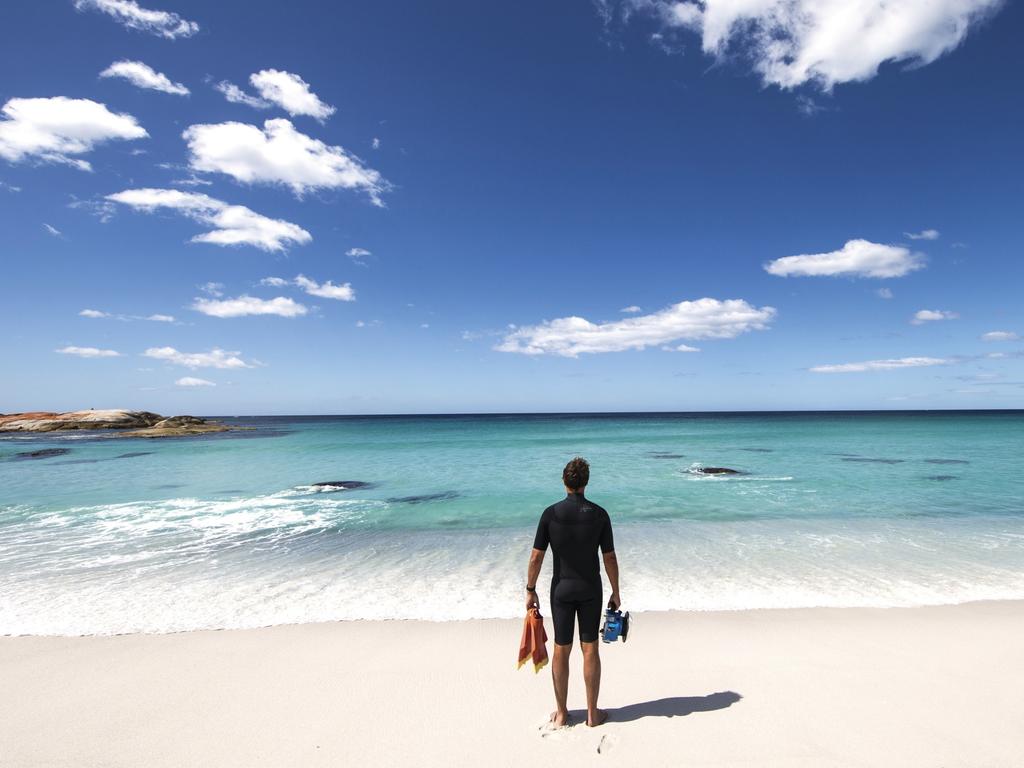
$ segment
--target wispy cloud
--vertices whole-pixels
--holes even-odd
[[[902,62],[912,65],[926,65],[959,46],[971,28],[1002,6],[1000,0],[934,0],[930,2],[888,2],[884,0],[862,0],[853,7],[848,0],[648,0],[597,0],[606,24],[612,20],[618,8],[626,20],[637,11],[655,20],[664,35],[699,34],[704,52],[718,59],[746,60],[764,83],[790,89],[810,83],[826,91],[841,83],[871,80],[884,62]]]
[[[293,280],[277,277],[268,277],[261,279],[260,284],[266,286],[277,287],[295,286],[301,288],[307,294],[318,297],[344,301],[355,301],[355,292],[350,283],[338,285],[329,280],[323,283],[319,283],[299,273]]]
[[[210,281],[198,286],[197,286],[199,290],[211,296],[218,297],[223,296],[224,284],[222,283]]]
[[[124,79],[139,88],[153,90],[176,95],[189,95],[189,89],[182,84],[171,81],[167,76],[154,70],[141,61],[121,60],[113,63],[99,74],[102,78],[119,78]]]
[[[61,231],[49,224],[44,222],[42,225],[45,231],[52,236],[59,238],[63,236]]]
[[[205,367],[221,369],[232,369],[249,368],[255,367],[238,356],[242,353],[235,351],[227,351],[217,348],[204,352],[189,353],[180,351],[172,347],[156,347],[145,350],[143,356],[190,368],[200,368]]]
[[[621,313],[630,314],[635,314],[639,313],[643,311],[641,307],[636,305],[631,305],[621,308],[620,311]]]
[[[246,295],[235,298],[219,299],[209,299],[197,298],[191,306],[192,309],[206,315],[221,318],[231,318],[247,316],[272,315],[289,318],[301,316],[308,313],[308,308],[287,297],[278,297],[271,299],[262,299]]]
[[[71,345],[54,350],[58,353],[86,358],[99,358],[118,357],[122,354],[113,350],[91,347],[69,346]]]
[[[379,172],[362,164],[359,158],[346,152],[342,147],[328,145],[296,130],[290,121],[282,118],[265,121],[263,130],[254,125],[236,122],[192,125],[182,134],[189,147],[191,169],[200,172],[223,173],[243,183],[279,184],[289,187],[298,197],[311,190],[336,188],[361,190],[367,194],[375,205],[382,205],[381,195],[390,187]]]
[[[880,298],[888,300],[893,298],[893,294],[892,290],[887,287],[884,287],[877,289],[876,294]]]
[[[988,342],[1015,341],[1019,340],[1021,338],[1018,333],[1009,331],[991,331],[983,334],[981,337],[982,340]]]
[[[861,239],[849,240],[840,250],[825,253],[788,256],[768,262],[764,268],[771,274],[784,277],[795,276],[843,276],[881,278],[899,277],[924,267],[924,257],[901,246],[880,244]]]
[[[175,382],[176,386],[188,388],[205,387],[213,387],[217,385],[214,382],[204,379],[196,377],[187,376],[177,379]]]
[[[250,245],[266,251],[280,251],[290,244],[305,244],[312,240],[311,235],[299,226],[287,221],[265,217],[244,206],[232,205],[200,193],[169,189],[140,188],[127,190],[106,196],[110,200],[147,212],[163,209],[173,210],[202,224],[214,227],[211,231],[194,236],[191,241],[223,246],[238,245]]]
[[[354,247],[347,250],[345,254],[348,257],[355,263],[361,266],[366,266],[366,260],[373,254],[369,250],[359,247]]]
[[[957,312],[942,310],[930,310],[924,309],[916,312],[910,321],[912,324],[919,325],[929,322],[954,319],[960,318]]]
[[[80,311],[79,316],[96,319],[113,319],[126,322],[142,320],[155,322],[174,323],[176,320],[173,316],[165,314],[152,314],[147,316],[122,314],[118,313],[111,313],[99,310],[86,308]]]
[[[41,162],[65,164],[89,172],[92,166],[85,160],[73,157],[90,152],[96,145],[113,140],[128,140],[144,138],[149,135],[132,115],[111,112],[105,105],[88,99],[74,99],[59,96],[46,98],[13,98],[6,102],[0,114],[0,157],[14,163],[29,160]]]
[[[848,373],[893,370],[949,364],[953,360],[944,358],[922,357],[903,357],[905,358],[875,360],[860,362],[817,366],[810,368],[810,371],[818,373]]]
[[[915,240],[928,240],[930,241],[939,239],[940,235],[939,231],[935,229],[926,229],[916,233],[906,232],[904,234],[908,239]]]
[[[152,34],[172,40],[181,37],[190,37],[199,31],[199,24],[184,19],[176,13],[166,11],[143,8],[134,0],[75,0],[75,8],[80,11],[85,10],[95,10],[105,13],[127,28]]]
[[[223,81],[214,86],[230,101],[261,109],[276,105],[293,116],[310,116],[322,122],[332,115],[336,110],[333,106],[324,103],[311,89],[308,83],[299,75],[285,71],[266,69],[250,75],[249,82],[260,96],[252,96],[228,81]]]
[[[703,298],[695,301],[684,301],[652,314],[603,323],[594,323],[580,317],[571,316],[511,330],[495,348],[499,351],[535,355],[555,355],[574,358],[583,353],[600,353],[643,349],[647,347],[666,345],[679,340],[732,338],[748,331],[766,329],[777,312],[773,307],[755,307],[742,300],[722,300]]]

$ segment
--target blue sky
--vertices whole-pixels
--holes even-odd
[[[852,27],[839,0],[813,4],[815,14],[795,15],[736,16],[737,0],[525,3],[264,3],[104,0],[9,3],[0,37],[0,219],[3,233],[0,411],[117,407],[206,414],[1024,407],[1021,214],[1024,10],[986,0],[885,3],[859,0],[862,27]]]

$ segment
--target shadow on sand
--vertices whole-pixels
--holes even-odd
[[[670,717],[684,716],[697,712],[705,712],[724,709],[740,701],[743,697],[734,691],[722,691],[702,696],[680,697],[670,697],[608,709],[608,722],[629,722],[648,717]]]

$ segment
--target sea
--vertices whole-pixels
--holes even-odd
[[[93,432],[0,435],[0,635],[94,635],[171,632],[342,620],[422,619],[441,621],[522,616],[527,561],[540,512],[564,496],[560,469],[577,454],[592,464],[587,495],[611,514],[625,609],[710,611],[827,606],[913,606],[1024,598],[1024,411],[888,412],[553,414],[524,415],[227,417],[225,423],[246,429],[191,438],[134,439]],[[702,467],[729,467],[738,474],[707,476]],[[549,554],[540,583],[551,575]]]

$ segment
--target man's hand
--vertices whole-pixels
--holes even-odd
[[[608,602],[608,606],[612,611],[618,610],[621,605],[621,600],[618,592],[613,592],[610,597]]]
[[[539,608],[539,604],[536,592],[526,591],[526,607],[529,611],[529,609],[535,607]]]

